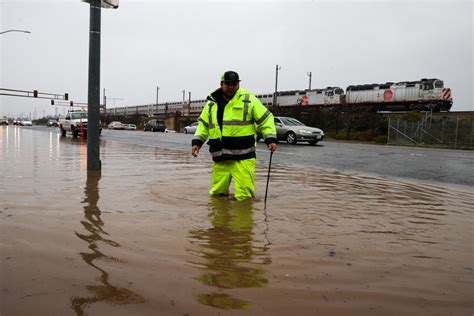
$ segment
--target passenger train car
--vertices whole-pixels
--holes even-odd
[[[354,108],[368,106],[379,111],[406,111],[410,110],[429,111],[449,111],[452,105],[451,88],[445,88],[442,79],[422,79],[418,81],[389,82],[382,84],[349,85],[345,91],[339,87],[329,87],[322,89],[279,91],[277,98],[277,106],[285,107],[294,106],[307,106],[336,107],[350,106]],[[116,115],[131,115],[135,114],[152,116],[162,114],[196,115],[201,112],[207,100],[202,99],[189,102],[169,102],[158,104],[152,104],[113,108],[108,111]],[[269,108],[273,107],[274,93],[256,95],[263,104]]]

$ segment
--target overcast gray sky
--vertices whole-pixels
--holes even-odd
[[[147,104],[156,102],[156,87],[159,86],[159,102],[182,100],[182,90],[191,91],[193,99],[201,99],[218,86],[221,73],[227,70],[235,70],[241,75],[241,86],[255,93],[272,93],[275,83],[275,64],[280,65],[278,90],[303,89],[308,87],[308,72],[312,72],[312,89],[338,85],[344,89],[350,84],[378,83],[435,78],[443,79],[446,86],[451,88],[454,100],[453,111],[473,110],[473,22],[474,10],[472,1],[325,1],[175,1],[171,2],[120,0],[120,9],[102,9],[101,90],[105,88],[108,97],[124,99],[115,100],[115,106]],[[78,0],[44,1],[31,1],[0,0],[1,19],[0,30],[17,29],[29,30],[32,34],[8,33],[0,35],[1,78],[0,87],[62,94],[68,92],[71,100],[87,103],[89,26],[89,5]],[[37,112],[37,117],[55,112],[49,100],[0,96],[0,115],[13,116]],[[107,105],[113,107],[114,101],[110,100]]]

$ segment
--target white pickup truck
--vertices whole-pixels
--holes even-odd
[[[73,136],[77,137],[81,131],[81,122],[82,124],[82,129],[84,133],[84,136],[87,135],[88,119],[88,112],[84,111],[72,110],[67,113],[65,117],[59,119],[59,126],[62,136],[66,136],[66,132],[72,132]],[[99,135],[102,129],[100,126]]]

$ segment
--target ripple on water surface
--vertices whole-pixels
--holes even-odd
[[[91,310],[121,314],[150,314],[158,308],[165,314],[208,314],[223,310],[245,309],[247,313],[277,315],[309,315],[317,312],[330,315],[382,315],[471,314],[473,309],[473,278],[472,243],[473,211],[472,188],[409,182],[280,164],[273,164],[267,207],[263,208],[267,169],[266,161],[258,160],[256,176],[257,199],[241,204],[226,198],[213,199],[207,196],[211,164],[206,156],[194,159],[187,152],[105,141],[101,143],[102,176],[94,178],[86,174],[86,143],[70,137],[61,137],[56,131],[44,132],[11,128],[1,130],[1,172],[6,182],[0,183],[2,247],[4,256],[2,277],[5,296],[0,308],[5,314],[34,311],[40,302],[49,301],[52,314],[82,313]],[[42,296],[44,284],[57,290],[55,295]]]

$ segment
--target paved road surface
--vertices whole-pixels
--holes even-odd
[[[434,149],[361,144],[329,141],[321,141],[317,146],[311,146],[305,143],[294,145],[279,142],[278,151],[274,154],[273,163],[279,163],[300,165],[348,172],[358,172],[386,177],[404,178],[418,180],[474,186],[474,151]],[[193,135],[178,133],[156,133],[136,131],[103,130],[101,140],[112,140],[149,146],[186,150],[190,152],[190,145]],[[257,155],[259,160],[266,161],[270,157],[263,142],[258,144]],[[41,131],[51,130],[44,127],[32,127]],[[206,144],[201,153],[208,155]]]

